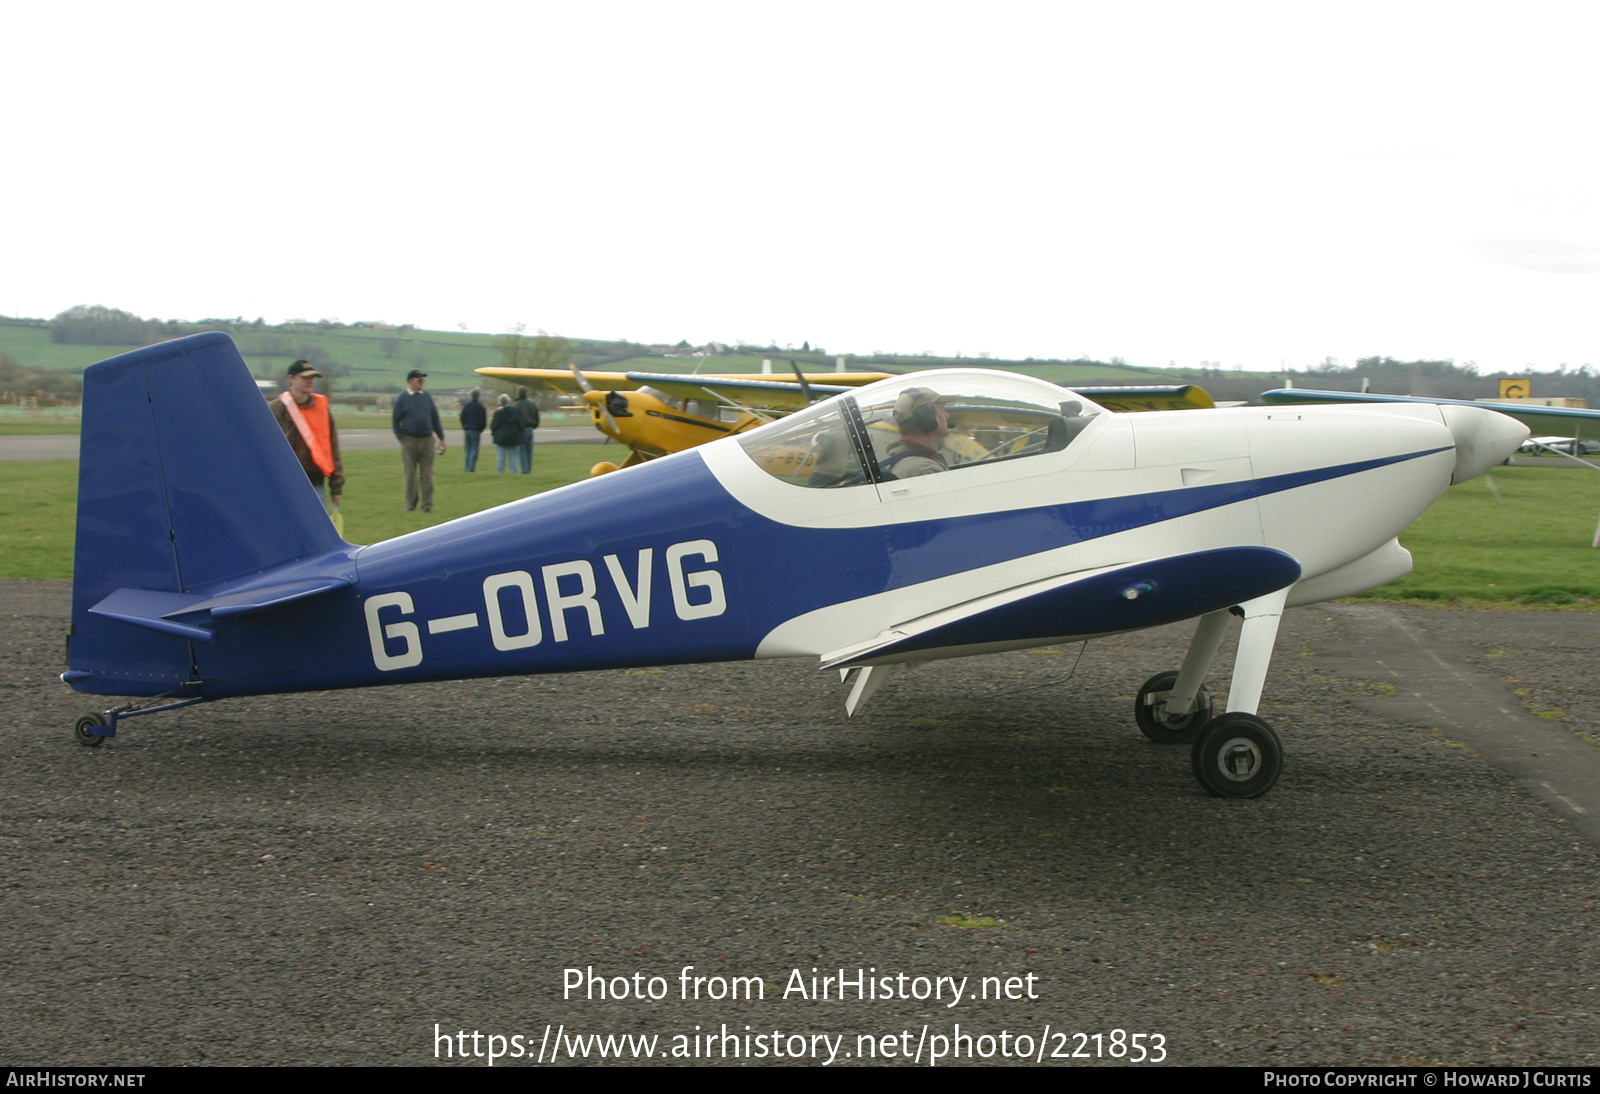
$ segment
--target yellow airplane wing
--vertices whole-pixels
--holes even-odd
[[[1185,409],[1211,409],[1215,404],[1209,393],[1196,385],[1152,386],[1081,386],[1068,384],[1068,387],[1114,413],[1123,413]]]
[[[564,369],[545,369],[488,367],[476,369],[476,373],[487,377],[524,385],[534,389],[545,388],[569,394],[578,394],[581,390],[572,372]],[[628,374],[616,372],[586,372],[582,373],[596,391],[635,390],[639,385],[628,380]]]
[[[849,386],[808,378],[805,387],[796,381],[750,376],[739,377],[640,373],[627,373],[632,380],[675,399],[708,400],[739,407],[758,407],[769,410],[788,411],[803,409],[814,401],[850,390]],[[830,379],[839,374],[825,374]]]
[[[797,382],[779,375],[749,374],[742,375],[714,374],[707,375],[593,371],[583,370],[583,376],[595,391],[634,390],[646,385],[666,392],[675,398],[710,398],[708,384],[725,384],[729,394],[741,389],[751,394],[791,390],[798,393],[801,389]],[[480,375],[536,388],[543,387],[569,394],[579,393],[579,385],[571,370],[488,367],[475,370]],[[854,372],[850,373],[811,373],[805,375],[806,380],[819,394],[828,387],[827,394],[837,394],[839,389],[866,385],[889,377],[889,373]],[[797,409],[806,405],[803,395],[793,408],[784,403],[784,409]],[[670,391],[668,385],[685,386],[685,391]],[[752,401],[734,396],[740,402]],[[777,406],[772,403],[760,403],[765,406]]]

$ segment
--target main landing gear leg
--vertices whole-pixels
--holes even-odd
[[[1202,684],[1231,620],[1227,610],[1202,615],[1180,670],[1157,674],[1143,685],[1135,699],[1135,720],[1141,731],[1151,740],[1160,744],[1191,744],[1198,736],[1212,717],[1212,699]]]
[[[1194,708],[1194,701],[1208,672],[1228,628],[1230,617],[1228,610],[1207,613],[1201,617],[1167,702],[1168,712],[1174,714],[1187,714]]]
[[[1226,707],[1227,713],[1242,712],[1253,715],[1257,712],[1288,590],[1283,590],[1238,605],[1243,617],[1235,660],[1233,676]]]
[[[1277,782],[1282,768],[1282,745],[1272,726],[1256,716],[1288,590],[1284,590],[1240,604],[1243,619],[1225,713],[1211,722],[1194,742],[1191,757],[1193,770],[1202,787],[1214,797],[1253,798],[1266,793]]]

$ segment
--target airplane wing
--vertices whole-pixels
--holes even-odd
[[[1263,392],[1260,399],[1270,404],[1409,402],[1456,406],[1469,406],[1497,411],[1521,422],[1535,433],[1562,433],[1567,436],[1600,441],[1600,410],[1515,404],[1510,402],[1461,400],[1453,399],[1294,388],[1284,388]]]
[[[1206,614],[1285,588],[1301,578],[1301,565],[1289,554],[1272,548],[1247,546],[1215,549],[1063,575],[1009,589],[896,625],[870,640],[824,654],[822,668],[845,668],[888,661],[916,660],[916,652],[1013,642],[1022,645],[1161,625]]]
[[[638,386],[647,386],[674,398],[700,400],[707,399],[739,405],[755,405],[766,409],[799,410],[811,404],[798,382],[749,377],[722,377],[630,372],[626,376]],[[848,386],[812,382],[807,378],[813,397],[824,398],[851,390]]]
[[[799,410],[809,404],[799,383],[755,373],[745,375],[586,371],[582,373],[595,391],[634,390],[647,385],[675,398],[704,399],[776,410]],[[1196,385],[1140,386],[1067,386],[1111,411],[1121,413],[1179,409],[1209,409],[1215,405],[1209,393]],[[581,392],[571,370],[488,367],[475,370],[481,376],[569,394]],[[825,397],[887,378],[892,374],[873,372],[806,373],[806,381],[814,394]]]
[[[743,390],[748,392],[777,390],[798,393],[802,390],[796,381],[769,378],[759,375],[698,375],[694,374],[590,371],[584,370],[583,375],[595,391],[632,390],[647,385],[679,398],[717,398],[701,388],[709,384],[727,385],[728,392]],[[571,370],[488,367],[475,370],[479,375],[537,388],[542,387],[570,394],[579,393],[580,388]],[[810,373],[805,376],[814,391],[832,394],[888,378],[889,373],[855,372],[851,373]],[[763,403],[764,406],[783,406],[796,410],[807,405],[803,396],[791,407],[787,404]],[[689,384],[693,393],[669,390],[668,384]]]
[[[578,394],[581,390],[572,372],[564,369],[542,369],[487,367],[474,370],[477,374],[527,386],[534,389],[545,388],[569,394]],[[634,390],[640,385],[628,379],[628,374],[615,372],[587,372],[583,374],[594,390]]]
[[[1202,388],[1194,385],[1148,386],[1081,386],[1068,384],[1070,389],[1083,395],[1105,408],[1117,413],[1186,409],[1212,409],[1216,405],[1210,394]]]

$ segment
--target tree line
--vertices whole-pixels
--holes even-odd
[[[76,403],[82,398],[82,376],[59,370],[33,370],[22,367],[15,357],[0,350],[0,398],[7,394],[14,396],[31,397],[42,395],[58,401]]]
[[[1360,358],[1352,366],[1341,366],[1330,359],[1313,368],[1286,373],[1295,386],[1347,391],[1360,391],[1364,381],[1374,393],[1462,399],[1492,398],[1498,395],[1498,380],[1507,377],[1532,377],[1534,397],[1571,397],[1587,399],[1591,406],[1600,406],[1600,369],[1586,364],[1573,369],[1564,364],[1554,371],[1502,370],[1481,374],[1475,362],[1456,363],[1451,360],[1400,360],[1385,356]]]
[[[62,312],[51,320],[49,326],[51,340],[58,343],[118,346],[142,346],[207,331],[237,332],[265,327],[264,319],[258,318],[252,323],[241,319],[204,319],[194,323],[175,320],[146,319],[122,310],[96,305],[77,305]]]
[[[224,331],[240,338],[242,351],[252,356],[308,360],[329,378],[350,376],[351,368],[335,360],[324,346],[292,337],[297,331],[327,333],[337,329],[385,329],[378,348],[384,357],[394,359],[413,346],[414,327],[384,328],[382,324],[295,320],[269,328],[262,319],[205,319],[195,322],[143,318],[122,310],[96,305],[77,305],[49,320],[50,338],[59,343],[136,347],[208,331]],[[1563,364],[1555,372],[1506,371],[1484,374],[1470,361],[1459,365],[1451,360],[1402,360],[1374,355],[1345,367],[1330,359],[1309,368],[1280,372],[1297,386],[1358,391],[1365,380],[1373,392],[1470,399],[1496,395],[1498,377],[1536,375],[1534,395],[1578,397],[1600,407],[1600,370],[1588,364],[1572,369]],[[521,325],[491,341],[505,367],[562,368],[573,362],[588,370],[634,356],[645,349],[636,343],[571,340],[540,331],[530,336]],[[1259,394],[1263,375],[1204,367],[1184,370],[1172,380],[1198,383],[1220,399],[1249,399]],[[980,363],[930,354],[875,353],[850,355],[852,366],[888,368]],[[808,342],[799,349],[741,343],[733,345],[734,352],[794,358],[803,368],[831,369],[832,357]],[[1088,358],[1003,360],[985,357],[982,366],[1028,370],[1029,365],[1126,366],[1118,357],[1106,362]],[[419,353],[409,361],[412,367],[426,368],[426,357]],[[707,348],[716,355],[729,352],[728,345],[712,343]],[[52,391],[41,379],[56,374],[41,372],[37,390]],[[676,348],[692,348],[685,339]],[[1162,382],[1155,377],[1134,382]]]

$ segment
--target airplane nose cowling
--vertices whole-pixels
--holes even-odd
[[[1515,452],[1531,433],[1526,426],[1505,414],[1479,407],[1452,405],[1445,405],[1441,407],[1445,423],[1454,437],[1456,448],[1456,462],[1451,481],[1452,486],[1466,481],[1503,462]]]

